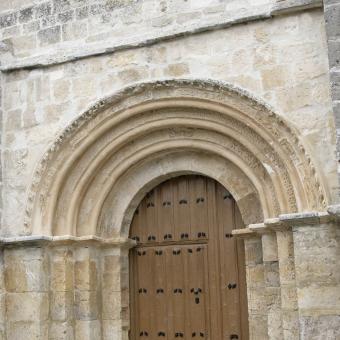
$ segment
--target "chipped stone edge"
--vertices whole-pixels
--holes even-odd
[[[268,11],[265,10],[261,13],[241,17],[234,19],[225,20],[218,23],[180,31],[174,33],[151,37],[145,39],[124,44],[120,44],[97,46],[90,50],[78,52],[67,52],[57,51],[57,53],[52,53],[26,58],[20,61],[14,62],[0,67],[0,72],[9,72],[24,69],[34,69],[47,67],[101,55],[111,54],[119,51],[145,47],[154,45],[163,42],[197,34],[212,31],[224,29],[232,26],[250,22],[270,19],[274,17],[317,8],[322,8],[323,4],[322,0],[287,0],[276,4]]]
[[[62,236],[55,236],[35,235],[30,236],[6,237],[0,237],[0,247],[9,247],[32,246],[38,247],[41,246],[52,246],[73,245],[86,246],[91,245],[101,247],[117,247],[129,249],[136,245],[136,241],[128,238],[123,238],[119,237],[115,238],[106,238],[95,236],[97,235],[75,236],[68,235]]]
[[[292,228],[298,228],[304,226],[316,227],[321,224],[325,224],[335,222],[340,227],[340,205],[332,205],[327,208],[327,211],[320,212],[314,211],[296,213],[284,214],[279,215],[279,217],[275,218],[271,218],[265,219],[263,223],[251,224],[246,227],[247,228],[233,230],[232,233],[235,237],[242,238],[258,237],[262,235],[279,231],[289,230]]]

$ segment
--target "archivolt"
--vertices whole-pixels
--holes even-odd
[[[323,209],[327,203],[327,195],[319,180],[310,158],[299,140],[297,132],[269,108],[244,92],[229,85],[208,81],[170,80],[135,85],[97,103],[66,128],[46,153],[37,168],[28,199],[26,226],[34,233],[61,235],[71,234],[76,235],[94,234],[110,236],[126,233],[134,209],[145,193],[153,186],[171,176],[187,173],[200,173],[216,179],[229,189],[237,201],[246,223],[258,222],[263,218],[276,216],[281,213]]]

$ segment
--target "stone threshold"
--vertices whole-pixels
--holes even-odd
[[[86,51],[86,45],[76,51],[66,51],[60,50],[56,53],[45,54],[26,58],[0,67],[0,71],[7,72],[23,69],[33,69],[46,67],[101,55],[110,54],[120,51],[151,46],[163,42],[210,31],[219,30],[231,27],[235,25],[243,24],[256,21],[270,19],[279,16],[317,8],[322,8],[323,4],[323,0],[281,0],[269,9],[262,10],[253,15],[241,15],[236,18],[228,19],[209,25],[193,28],[156,36],[151,36],[141,39],[120,44],[111,44],[108,42],[94,46]]]

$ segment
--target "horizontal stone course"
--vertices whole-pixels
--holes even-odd
[[[16,22],[16,17],[21,14],[22,19],[19,23],[28,22],[33,10],[33,20],[41,20],[42,27],[51,28],[73,20],[85,20],[89,27],[89,31],[84,31],[82,36],[74,36],[70,40],[79,41],[96,42],[88,44],[92,52],[86,52],[88,56],[115,49],[121,49],[121,39],[117,39],[117,33],[120,38],[122,33],[126,35],[126,41],[133,39],[131,46],[148,44],[154,39],[156,41],[170,38],[169,32],[175,32],[174,37],[217,28],[237,24],[242,20],[246,22],[258,19],[271,18],[272,0],[253,2],[248,6],[238,5],[236,1],[229,5],[216,4],[216,6],[211,6],[208,12],[204,6],[196,6],[190,2],[182,2],[183,10],[175,15],[175,8],[170,10],[166,6],[163,12],[162,6],[155,0],[155,5],[148,10],[149,4],[145,1],[108,1],[96,2],[90,1],[82,2],[61,0],[63,1],[49,1],[25,8],[20,11],[3,15],[3,27],[13,26]],[[273,15],[279,15],[282,7],[283,10],[291,7],[299,10],[303,7],[295,5],[295,1],[281,3],[280,8],[274,8]],[[5,53],[4,57],[10,61],[16,63],[16,58],[19,63],[23,56],[18,54],[11,56]],[[43,52],[42,46],[47,48],[48,44],[39,45],[39,52],[37,46],[31,45],[32,55]],[[320,2],[316,0],[305,0],[307,8],[321,6]],[[58,62],[58,57],[49,56],[47,63]],[[61,41],[55,38],[52,43],[64,46]],[[71,52],[67,52],[69,60],[74,59]],[[149,35],[150,27],[153,27],[154,34]],[[124,11],[124,15],[120,16],[120,11]],[[162,32],[164,27],[168,32]],[[44,33],[39,32],[40,38]],[[136,36],[136,29],[139,34]],[[228,20],[223,20],[225,16]],[[89,18],[88,13],[92,14]]]

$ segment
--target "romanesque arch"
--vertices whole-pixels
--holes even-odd
[[[267,106],[247,93],[228,84],[198,80],[168,80],[134,85],[98,102],[65,129],[45,154],[37,168],[29,194],[26,215],[26,226],[32,234],[57,235],[96,235],[106,237],[125,236],[135,208],[139,201],[149,189],[169,177],[181,174],[198,173],[214,178],[227,188],[236,199],[246,224],[261,222],[265,218],[275,217],[280,214],[311,210],[323,210],[328,202],[328,193],[322,184],[306,148],[301,142],[295,129]]]

